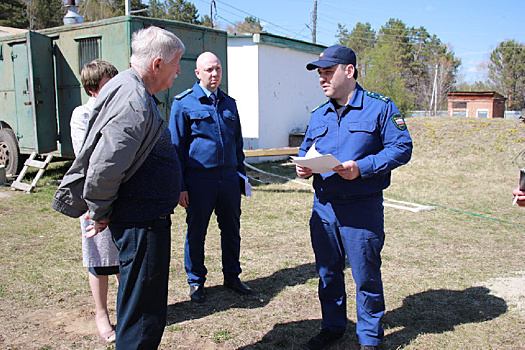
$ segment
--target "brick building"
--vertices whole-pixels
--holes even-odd
[[[458,92],[448,93],[448,116],[462,116],[472,118],[504,118],[506,98],[497,92],[491,91],[486,92]]]

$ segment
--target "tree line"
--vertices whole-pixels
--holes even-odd
[[[424,27],[409,27],[400,20],[396,19],[391,19],[376,32],[369,23],[357,23],[353,29],[349,31],[339,23],[337,37],[340,44],[353,48],[358,56],[357,66],[360,76],[358,80],[366,89],[378,92],[391,97],[402,111],[417,110],[426,110],[446,107],[447,99],[446,93],[454,90],[458,68],[461,62],[447,46],[435,35],[430,35]]]
[[[486,81],[478,81],[472,84],[459,81],[458,72],[461,60],[455,56],[454,52],[435,35],[431,34],[423,27],[409,27],[399,19],[391,19],[376,32],[369,23],[358,22],[350,31],[342,24],[338,24],[338,30],[335,36],[337,43],[350,47],[356,52],[358,59],[359,83],[368,90],[375,91],[391,97],[402,111],[417,110],[434,110],[447,108],[447,93],[457,91],[495,91],[507,97],[507,110],[523,110],[525,106],[525,44],[512,40],[503,41],[491,53],[487,68],[489,73]],[[242,21],[224,24],[215,21],[208,15],[199,15],[195,5],[186,0],[151,0],[145,5],[139,0],[131,0],[131,9],[134,15],[173,20],[226,30],[231,34],[258,33],[264,31],[259,19],[252,16],[247,17]],[[3,0],[0,4],[0,25],[34,30],[62,25],[66,10],[61,0]],[[76,0],[78,11],[85,21],[92,21],[124,15],[125,0]]]
[[[356,51],[358,58],[359,80],[366,89],[379,92],[393,98],[403,111],[414,110],[428,110],[447,109],[447,93],[457,91],[495,91],[507,97],[507,110],[523,110],[525,106],[525,45],[514,40],[507,40],[500,43],[496,49],[492,51],[488,64],[488,79],[484,82],[467,83],[458,81],[458,71],[461,61],[448,46],[443,43],[436,35],[432,35],[423,27],[409,27],[398,19],[390,19],[378,32],[374,31],[369,23],[357,23],[350,32],[344,25],[338,24],[338,43],[352,48]]]

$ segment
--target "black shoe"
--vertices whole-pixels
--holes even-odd
[[[310,339],[306,345],[306,349],[311,350],[321,350],[326,349],[332,344],[333,344],[339,340],[344,337],[344,333],[339,333],[333,332],[326,328],[321,330],[321,332],[316,336]]]
[[[192,302],[201,303],[203,303],[206,299],[206,295],[204,289],[204,285],[191,285],[190,288],[190,298]]]
[[[379,348],[379,346],[374,346],[364,345],[360,345],[360,350],[378,350]]]
[[[224,280],[224,287],[231,289],[240,294],[249,295],[247,294],[252,294],[253,290],[241,281],[239,280],[229,281],[231,280]]]

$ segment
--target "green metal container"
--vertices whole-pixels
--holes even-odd
[[[214,52],[223,63],[223,79],[221,87],[227,93],[227,32],[180,22],[133,16],[124,16],[104,20],[52,28],[4,37],[0,37],[0,165],[5,165],[7,174],[15,174],[23,164],[24,156],[35,152],[39,154],[52,153],[56,156],[64,158],[74,158],[69,124],[72,111],[76,107],[87,102],[88,97],[80,84],[80,72],[83,65],[95,59],[105,60],[116,66],[119,71],[128,69],[131,50],[131,34],[139,29],[153,25],[160,27],[172,32],[182,40],[186,47],[186,51],[181,60],[182,73],[175,81],[172,88],[155,95],[160,102],[159,109],[164,118],[168,119],[173,96],[192,86],[196,80],[194,72],[196,59],[201,52],[208,51]]]

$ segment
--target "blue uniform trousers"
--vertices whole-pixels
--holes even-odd
[[[116,245],[119,250],[120,270],[120,279],[117,297],[117,312],[116,349],[128,350],[135,349],[158,349],[166,323],[167,311],[168,280],[170,259],[171,221],[169,215],[158,219],[137,223],[110,223],[110,228]]]
[[[380,269],[381,263],[380,253],[384,243],[384,224],[382,194],[378,194],[326,200],[320,199],[315,196],[310,222],[311,238],[316,260],[316,267],[320,277],[318,291],[321,304],[323,321],[322,328],[327,328],[334,332],[345,332],[347,325],[347,316],[344,272],[346,255],[348,259],[356,286],[356,298],[357,320],[356,331],[360,345],[378,346],[383,338],[384,332],[380,322],[385,310],[383,291]]]
[[[222,267],[224,279],[232,281],[237,280],[241,270],[239,259],[240,255],[240,231],[241,197],[239,179],[236,170],[229,171],[199,172],[186,176],[185,182],[189,197],[189,204],[186,209],[187,213],[186,221],[188,226],[185,245],[185,267],[190,285],[203,285],[206,279],[207,270],[204,263],[205,255],[204,251],[206,234],[212,212],[215,211],[219,228],[221,233]]]

